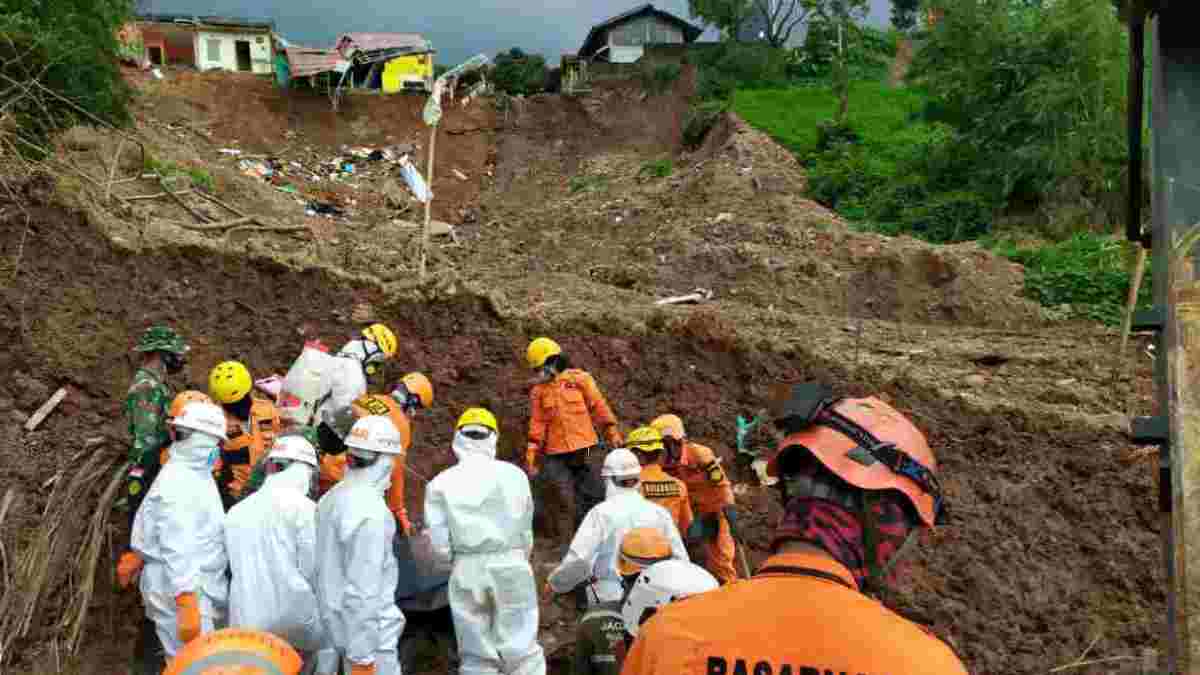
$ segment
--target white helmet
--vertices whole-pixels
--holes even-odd
[[[611,451],[605,458],[601,471],[601,477],[605,478],[622,479],[639,477],[641,473],[641,466],[636,456],[627,448],[618,448]]]
[[[299,434],[288,434],[279,437],[275,442],[268,456],[268,460],[282,460],[302,462],[314,468],[319,467],[315,448],[309,441]]]
[[[400,433],[392,422],[389,417],[380,415],[369,415],[356,421],[345,439],[345,445],[350,448],[391,455],[398,455],[404,452]]]
[[[698,565],[680,560],[673,559],[652,564],[640,573],[622,604],[621,612],[626,632],[634,636],[638,635],[639,626],[660,607],[684,598],[716,589],[720,584],[710,573]]]
[[[176,427],[202,432],[216,437],[222,440],[228,440],[226,433],[226,417],[222,409],[213,403],[201,401],[195,401],[185,405],[181,414],[174,418],[173,423]]]

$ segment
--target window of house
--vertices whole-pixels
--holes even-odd
[[[207,42],[207,60],[210,61],[217,62],[221,61],[221,40],[217,39],[209,39]]]

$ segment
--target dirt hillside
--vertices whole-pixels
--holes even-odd
[[[323,191],[359,202],[337,218],[311,217],[280,185],[243,174],[238,163],[249,154],[328,158],[348,147],[423,143],[418,99],[353,97],[336,117],[323,112],[321,99],[281,95],[262,80],[171,72],[166,82],[144,82],[137,130],[156,161],[209,171],[214,183],[182,199],[130,199],[159,189],[156,180],[138,178],[112,187],[123,199],[108,200],[92,181],[60,175],[26,179],[0,203],[0,311],[13,319],[0,325],[0,418],[0,485],[13,488],[18,500],[0,525],[7,561],[0,579],[31,612],[30,628],[10,646],[12,672],[41,672],[61,658],[71,673],[122,673],[134,637],[136,597],[111,591],[112,553],[105,547],[78,658],[68,659],[57,642],[79,585],[76,528],[64,528],[38,598],[14,560],[35,547],[60,486],[86,456],[115,463],[126,447],[119,407],[132,370],[127,351],[145,325],[169,321],[191,340],[194,351],[185,381],[198,384],[219,359],[243,359],[256,375],[283,371],[308,336],[338,343],[368,319],[386,321],[401,338],[400,355],[374,387],[416,368],[433,379],[438,404],[419,420],[410,466],[427,477],[449,464],[452,420],[467,405],[487,405],[502,419],[504,457],[515,460],[528,414],[524,345],[537,334],[555,335],[579,365],[595,374],[626,427],[667,411],[683,413],[692,434],[721,451],[732,467],[733,417],[758,407],[771,383],[819,377],[849,394],[881,393],[926,429],[942,465],[953,521],[922,541],[897,588],[896,609],[947,639],[975,673],[1039,673],[1074,660],[1093,642],[1092,654],[1133,655],[1154,644],[1163,596],[1151,464],[1133,457],[1121,431],[1129,415],[1148,412],[1150,362],[1141,355],[1132,369],[1118,357],[1114,334],[1092,326],[1054,324],[1021,295],[1021,270],[972,245],[942,247],[857,233],[802,195],[804,174],[788,153],[731,117],[698,152],[681,150],[678,125],[689,82],[655,98],[630,85],[604,87],[585,100],[540,95],[499,110],[484,100],[451,111],[438,142],[453,191],[436,192],[435,216],[453,226],[454,235],[436,238],[429,283],[414,282],[414,232],[377,192],[398,170],[389,160],[367,161],[367,178],[304,179],[299,169],[285,181],[306,196]],[[777,506],[764,487],[734,470],[755,561],[761,560]],[[100,177],[121,141],[113,134],[92,132],[63,143],[61,157]],[[221,210],[210,197],[292,231],[200,230],[193,209]],[[572,637],[573,613],[544,606],[543,634],[558,673]],[[16,422],[63,384],[72,388],[67,400],[37,431],[24,434]],[[705,306],[656,307],[654,300],[698,287],[715,291]],[[82,487],[87,496],[61,516],[68,524],[88,518],[101,488]],[[413,480],[408,495],[410,511],[420,514],[421,481]],[[537,562],[548,563],[559,553],[538,536]],[[141,175],[141,159],[125,159],[117,175]],[[656,176],[645,165],[668,158],[670,175]],[[305,144],[284,153],[289,132]],[[126,536],[115,522],[108,527],[115,543]],[[242,156],[221,155],[237,139]]]

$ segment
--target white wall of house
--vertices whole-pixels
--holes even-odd
[[[610,49],[610,63],[632,63],[637,61],[644,55],[644,45],[666,43],[680,44],[684,42],[682,30],[677,26],[654,17],[641,17],[613,26],[608,32],[608,42]]]
[[[244,70],[239,66],[237,42],[245,42],[249,44],[250,56],[250,71],[260,74],[273,74],[272,51],[270,36],[265,33],[238,33],[197,31],[196,38],[197,66],[199,70],[222,69],[232,71]]]

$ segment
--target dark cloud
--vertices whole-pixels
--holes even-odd
[[[514,0],[304,0],[141,0],[146,12],[210,14],[273,19],[280,34],[293,41],[320,46],[331,44],[339,33],[356,31],[417,32],[431,40],[438,51],[438,62],[454,64],[482,51],[492,57],[497,52],[514,46],[545,54],[549,62],[556,63],[560,54],[577,50],[592,25],[641,4],[637,0],[615,1],[543,0],[539,3]],[[657,0],[655,6],[688,19],[687,0]],[[890,0],[873,0],[871,22],[878,25],[886,24]],[[710,30],[702,39],[716,39]]]

